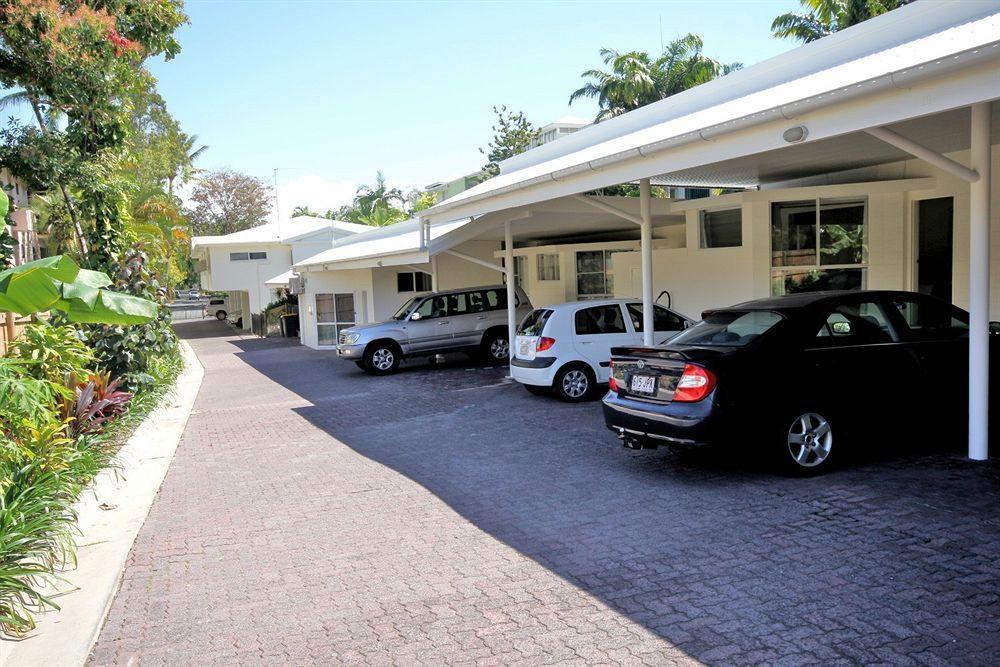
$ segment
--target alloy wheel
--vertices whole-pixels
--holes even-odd
[[[392,351],[386,348],[380,348],[373,353],[372,358],[372,363],[379,371],[386,371],[392,368],[394,361],[394,355]]]
[[[794,420],[788,431],[787,442],[788,451],[794,462],[798,465],[805,468],[811,468],[821,465],[830,457],[833,441],[833,435],[831,426],[825,418],[816,413],[809,412],[801,415]]]
[[[502,338],[497,338],[490,344],[490,354],[497,360],[503,360],[509,358],[509,344],[507,340]]]
[[[589,388],[589,379],[584,371],[577,369],[573,369],[566,373],[562,381],[562,387],[563,391],[568,397],[576,399],[585,395]]]

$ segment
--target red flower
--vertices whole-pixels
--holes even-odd
[[[120,56],[127,51],[136,49],[138,44],[120,35],[115,28],[110,28],[108,35],[108,40],[114,45],[115,49],[116,55]]]

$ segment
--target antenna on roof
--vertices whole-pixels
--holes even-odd
[[[663,31],[662,28],[662,14],[660,14],[658,18],[659,20],[659,31],[661,51],[660,54],[662,55],[664,51]]]

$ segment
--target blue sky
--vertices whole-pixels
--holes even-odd
[[[577,2],[383,2],[379,3],[189,0],[185,6],[192,22],[178,33],[183,52],[173,61],[150,64],[169,107],[185,128],[210,146],[199,165],[205,168],[229,167],[271,180],[277,167],[281,209],[286,215],[294,204],[306,203],[321,210],[347,201],[358,183],[370,182],[379,168],[393,184],[409,189],[479,169],[483,160],[477,149],[489,140],[494,103],[522,110],[538,126],[567,115],[591,118],[597,110],[593,102],[567,104],[570,93],[580,85],[580,72],[600,65],[599,48],[660,50],[660,23],[664,42],[691,31],[704,37],[707,55],[726,62],[755,63],[794,47],[792,42],[772,39],[768,28],[775,15],[799,8],[796,0],[769,0],[621,3]]]

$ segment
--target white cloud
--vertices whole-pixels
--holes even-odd
[[[296,206],[306,206],[321,215],[331,209],[335,210],[345,204],[349,204],[353,199],[359,183],[343,179],[328,179],[316,174],[302,174],[294,177],[285,182],[279,181],[277,189],[278,212],[283,219],[289,217]]]

